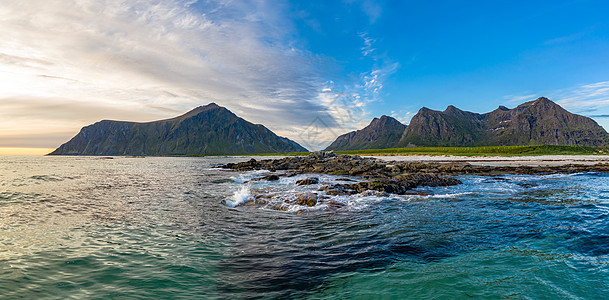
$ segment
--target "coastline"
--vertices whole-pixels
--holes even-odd
[[[609,163],[609,155],[549,155],[527,156],[511,156],[507,157],[503,156],[442,156],[420,155],[395,156],[377,155],[367,155],[362,157],[374,158],[388,162],[392,161],[403,162],[443,163],[468,163],[473,165],[488,166],[557,166],[573,164],[580,165],[593,165],[599,163]]]

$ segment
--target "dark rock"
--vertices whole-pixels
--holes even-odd
[[[295,201],[297,205],[305,206],[309,206],[311,207],[316,205],[318,200],[318,198],[317,194],[310,192],[304,192],[306,193],[299,194],[296,199],[296,201]]]
[[[274,174],[268,174],[263,177],[264,180],[273,181],[279,180],[281,178],[278,175]]]
[[[299,185],[310,185],[317,184],[319,183],[319,179],[316,177],[310,177],[308,178],[296,181],[296,184]]]
[[[353,185],[341,184],[335,184],[328,186],[324,186],[318,189],[320,191],[324,191],[329,195],[337,196],[350,195],[356,194],[358,192],[351,186]]]

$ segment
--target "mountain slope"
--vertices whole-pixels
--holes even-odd
[[[609,141],[609,134],[593,120],[587,117],[571,113],[549,99],[542,97],[536,100],[524,103],[513,109],[502,106],[489,113],[481,114],[464,111],[450,105],[445,111],[436,111],[424,107],[414,116],[399,138],[395,138],[395,133],[390,138],[386,135],[372,135],[367,128],[341,136],[327,149],[342,150],[377,149],[398,147],[421,146],[460,146],[464,147],[477,146],[532,145],[567,145],[598,146],[607,145]]]
[[[526,102],[511,110],[500,108],[484,115],[487,125],[487,135],[486,144],[491,145],[568,145],[599,146],[607,144],[609,137],[606,131],[593,120],[587,117],[571,113],[549,99],[543,97],[534,101]]]
[[[381,118],[374,118],[369,125],[362,129],[344,134],[338,137],[326,150],[349,150],[372,149],[377,149],[388,148],[394,145],[396,140],[400,138],[406,126],[395,119],[391,117],[383,115]]]
[[[479,114],[463,111],[453,106],[449,106],[445,111],[441,112],[423,108],[412,118],[410,123],[403,133],[399,142],[395,141],[395,145],[406,147],[406,146],[419,145],[450,146],[472,146],[478,142],[484,136],[484,120]]]
[[[50,155],[153,155],[157,156],[170,155],[227,155],[305,151],[307,150],[291,140],[278,136],[262,125],[251,123],[237,116],[225,108],[212,103],[206,106],[198,107],[183,115],[170,119],[144,123],[105,120],[85,127],[74,137],[54,151]]]

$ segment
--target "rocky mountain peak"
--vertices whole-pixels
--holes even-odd
[[[253,124],[237,116],[224,107],[212,103],[205,106],[198,107],[180,116],[174,118],[144,123],[109,121],[98,122],[92,125],[84,127],[75,137],[55,150],[52,154],[67,155],[214,155],[252,154],[261,153],[298,152],[307,150],[291,140],[276,135],[264,126]]]

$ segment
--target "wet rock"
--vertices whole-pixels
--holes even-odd
[[[316,177],[310,177],[308,178],[296,181],[296,184],[299,185],[310,185],[317,184],[319,183],[319,179]]]
[[[394,178],[392,179],[400,182],[412,187],[411,188],[419,186],[428,186],[432,187],[443,186],[449,186],[461,184],[462,182],[454,178],[448,177],[441,177],[437,175],[433,174],[424,174],[403,174],[392,177]]]
[[[284,204],[276,204],[272,206],[271,209],[279,211],[288,211],[289,209],[289,207]]]
[[[385,169],[387,172],[395,174],[395,173],[399,173],[401,172],[400,168],[396,165],[389,164],[385,166]]]
[[[310,192],[304,192],[306,193],[299,194],[296,199],[296,201],[295,201],[297,205],[305,206],[309,206],[311,207],[316,205],[318,200],[318,198],[317,194]]]
[[[381,179],[368,182],[361,182],[354,184],[355,190],[361,193],[370,190],[392,194],[399,194],[397,195],[405,194],[407,190],[414,188],[416,186],[409,183],[386,179]]]
[[[265,175],[263,178],[264,180],[273,181],[279,180],[281,178],[278,175],[274,174],[268,174],[270,175]]]
[[[349,195],[369,190],[390,193],[403,194],[407,191],[420,186],[446,186],[460,184],[459,180],[446,176],[467,175],[494,176],[506,174],[549,174],[564,173],[597,172],[609,173],[609,164],[581,165],[531,166],[481,166],[460,162],[451,163],[423,162],[383,162],[373,158],[364,158],[353,155],[337,155],[331,152],[314,152],[307,156],[301,157],[286,157],[281,159],[256,161],[255,159],[239,163],[230,163],[220,167],[236,170],[290,170],[285,176],[292,176],[300,174],[315,173],[359,176],[367,181],[358,183],[327,186],[320,188],[329,195]],[[266,180],[279,179],[273,176]]]
[[[324,186],[319,189],[319,191],[325,191],[328,195],[337,196],[352,195],[357,193],[357,191],[351,186],[353,185],[343,184],[335,184],[328,186]]]
[[[388,193],[374,190],[366,190],[359,194],[362,196],[366,197],[370,196],[381,197],[386,197],[390,195]]]

